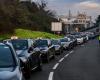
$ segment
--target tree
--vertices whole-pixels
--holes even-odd
[[[0,0],[0,32],[5,33],[13,32],[15,30],[13,29],[20,28],[30,29],[32,30],[43,31],[50,32],[51,24],[52,21],[57,21],[57,19],[55,19],[55,17],[54,13],[50,10],[47,9],[47,3],[43,0],[41,0],[41,3],[37,3],[33,2],[30,0],[25,1],[13,0]]]
[[[99,27],[100,27],[100,15],[98,15],[98,17],[96,21],[96,26]]]

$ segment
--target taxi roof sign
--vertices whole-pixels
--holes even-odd
[[[12,36],[11,39],[18,39],[18,37],[16,36]]]

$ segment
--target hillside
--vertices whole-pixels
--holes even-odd
[[[32,39],[37,38],[41,38],[39,37],[44,38],[50,38],[48,39],[55,38],[61,38],[62,36],[55,35],[50,33],[37,31],[34,31],[22,29],[16,29],[14,33],[15,34],[8,34],[10,35],[3,34],[5,35],[0,35],[0,40],[6,39],[11,37],[12,36],[18,36],[20,38],[34,38]]]

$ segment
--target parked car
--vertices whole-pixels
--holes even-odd
[[[43,61],[50,62],[48,61],[52,58],[55,58],[55,49],[53,45],[52,47],[51,40],[47,39],[38,39],[36,40],[35,41],[34,46],[35,47],[33,48],[38,50],[39,48],[41,55],[42,61]]]
[[[83,39],[84,43],[88,41],[89,39],[89,37],[85,34],[80,35],[84,38]]]
[[[68,38],[62,38],[60,39],[61,45],[62,47],[63,45],[63,49],[65,49],[69,50],[73,48],[73,46],[72,41]]]
[[[89,40],[92,39],[94,39],[96,37],[94,33],[92,32],[86,32],[84,33],[88,36]]]
[[[60,40],[56,39],[52,39],[51,42],[55,49],[55,54],[59,54],[60,55],[63,51],[63,46],[62,48]]]
[[[75,36],[77,40],[77,44],[83,44],[84,42],[84,38],[80,35],[73,35]]]
[[[18,56],[17,56],[15,51],[11,45],[0,43],[0,80],[24,80],[24,77],[23,77],[20,65],[20,62]]]
[[[76,36],[70,35],[65,36],[70,39],[72,41],[73,47],[77,46],[77,39],[74,37]]]
[[[19,58],[21,63],[21,67],[24,75],[25,75],[26,78],[30,78],[31,74],[31,71],[35,69],[40,70],[42,70],[41,60],[41,56],[39,52],[38,51],[34,51],[32,45],[33,47],[33,41],[30,39],[10,39],[12,40],[7,40],[6,44],[7,43],[11,43],[14,48],[15,49],[17,54]]]

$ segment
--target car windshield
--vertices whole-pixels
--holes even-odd
[[[13,40],[11,41],[13,46],[15,50],[24,50],[28,49],[28,41],[26,40]]]
[[[35,44],[35,47],[47,46],[48,46],[48,44],[47,40],[36,40],[34,46]]]
[[[60,39],[61,42],[68,42],[68,39]]]
[[[73,39],[75,38],[72,36],[67,36],[68,38]]]
[[[52,40],[52,44],[57,45],[59,44],[59,41],[57,40]]]
[[[0,45],[0,67],[11,67],[15,65],[14,62],[14,61],[11,49],[9,49],[11,48],[5,45]]]
[[[76,38],[81,38],[83,37],[79,35],[75,35]]]

